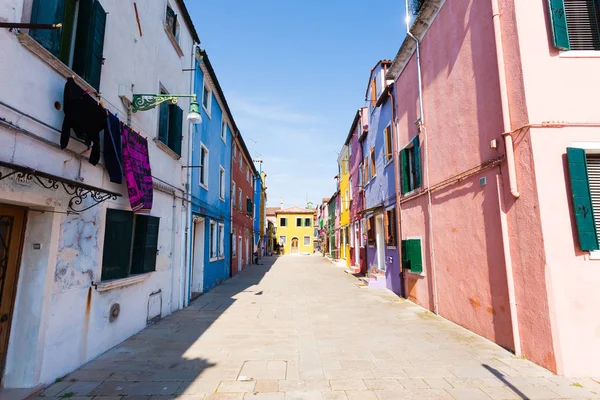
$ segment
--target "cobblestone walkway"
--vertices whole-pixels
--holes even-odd
[[[309,400],[487,399],[553,399],[600,398],[600,384],[590,378],[572,379],[557,377],[528,361],[516,358],[501,348],[384,290],[362,289],[356,286],[356,279],[317,255],[309,256],[289,256],[263,261],[265,266],[254,266],[200,298],[189,307],[150,327],[45,390],[41,396],[78,399],[112,400],[126,395],[124,400],[135,399],[159,400],[172,398],[222,400]]]

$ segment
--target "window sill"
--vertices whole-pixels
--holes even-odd
[[[562,58],[600,58],[600,51],[586,50],[572,50],[568,51],[560,51],[559,53],[559,57]]]
[[[393,159],[389,159],[391,160],[386,161],[384,167],[385,168],[386,168],[390,165],[393,164]]]
[[[96,284],[96,290],[99,292],[103,292],[132,285],[138,283],[145,281],[151,274],[151,272],[147,273],[135,275],[124,278],[100,282]]]
[[[169,147],[160,140],[156,138],[153,140],[157,146],[169,155],[170,155],[173,159],[178,160],[182,157],[175,152]]]
[[[202,108],[203,108],[208,118],[211,119],[211,114],[209,110],[208,110],[204,104],[202,104]]]
[[[224,197],[220,197],[220,200],[223,202],[225,202],[225,198]]]
[[[600,260],[600,250],[595,250],[597,251],[590,251],[589,254],[589,259],[592,260]]]
[[[21,32],[16,35],[23,48],[24,47],[55,70],[59,74],[65,78],[73,77],[78,86],[98,98],[100,97],[98,91],[66,65],[42,46],[25,32]]]
[[[397,248],[397,246],[393,245],[395,246],[390,246],[386,245],[386,248],[392,250],[396,250]]]
[[[226,137],[225,136],[221,136],[221,138],[224,144],[228,144],[226,142]]]
[[[209,262],[213,262],[218,261],[218,258],[214,257],[215,258],[211,258],[210,257]]]
[[[167,35],[167,36],[171,42],[177,53],[180,58],[183,57],[184,54],[177,40],[173,34],[169,29],[169,26],[166,24],[164,24],[164,28]]]
[[[208,191],[208,186],[202,183],[200,183],[199,186],[204,189]]]

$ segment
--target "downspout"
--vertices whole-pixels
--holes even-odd
[[[513,139],[511,133],[511,123],[506,74],[504,55],[502,37],[502,33],[498,0],[492,0],[492,5],[493,21],[495,38],[496,52],[498,68],[501,103],[503,119],[503,135],[505,143],[505,150],[508,169],[508,174],[511,194],[515,199],[519,198],[520,194],[518,190],[516,174],[516,168],[514,154],[514,148]]]
[[[184,223],[185,229],[185,261],[182,270],[181,280],[182,290],[182,303],[184,307],[188,304],[191,298],[191,279],[192,261],[191,256],[192,250],[192,234],[191,230],[192,222],[192,208],[191,179],[192,169],[187,167],[186,176],[186,190],[187,208],[185,214],[185,219]],[[188,166],[192,164],[193,135],[194,127],[194,123],[189,123],[188,136],[188,153],[187,160]],[[195,54],[196,46],[195,42],[192,46],[191,62],[190,93],[194,93],[195,79]],[[187,280],[187,286],[185,284]]]
[[[499,78],[500,93],[503,118],[503,127],[504,133],[506,161],[507,161],[510,190],[512,197],[516,199],[520,197],[517,184],[515,159],[514,154],[513,139],[511,133],[511,122],[509,105],[506,73],[503,48],[501,23],[500,18],[499,4],[498,0],[491,0],[492,6],[493,19]],[[508,221],[505,209],[504,199],[499,175],[497,179],[501,224],[502,238],[504,253],[504,257],[507,279],[507,283],[509,306],[511,318],[511,325],[514,344],[515,356],[521,356],[521,346],[517,310],[514,279],[514,275],[512,267],[512,260],[510,252],[510,242],[508,226]]]
[[[423,100],[423,89],[420,54],[420,41],[410,32],[410,22],[408,0],[406,0],[406,15],[407,35],[415,41],[416,45],[416,57],[418,78],[419,98],[419,108],[420,116],[419,131],[425,133],[424,147],[425,147],[427,189],[428,201],[429,227],[429,241],[432,271],[432,280],[434,303],[434,313],[439,315],[439,303],[437,287],[436,261],[435,258],[434,233],[432,207],[432,200],[430,187],[431,185],[429,169],[428,133],[426,131],[425,124]]]

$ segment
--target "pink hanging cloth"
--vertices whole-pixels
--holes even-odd
[[[151,211],[153,199],[153,189],[151,169],[149,158],[148,145],[147,140],[137,133],[132,130],[128,127],[123,125],[122,135],[123,149],[123,153],[124,175],[128,190],[131,207],[134,212],[147,213]]]

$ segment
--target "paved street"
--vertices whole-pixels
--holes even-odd
[[[112,399],[125,395],[126,399],[169,398],[224,400],[278,400],[317,399],[321,400],[472,399],[519,399],[600,398],[600,384],[590,378],[572,379],[557,377],[528,361],[516,358],[503,349],[384,290],[359,288],[354,277],[317,255],[307,256],[289,256],[263,260],[264,266],[254,266],[195,301],[191,306],[148,328],[47,389],[42,395],[46,397]]]

